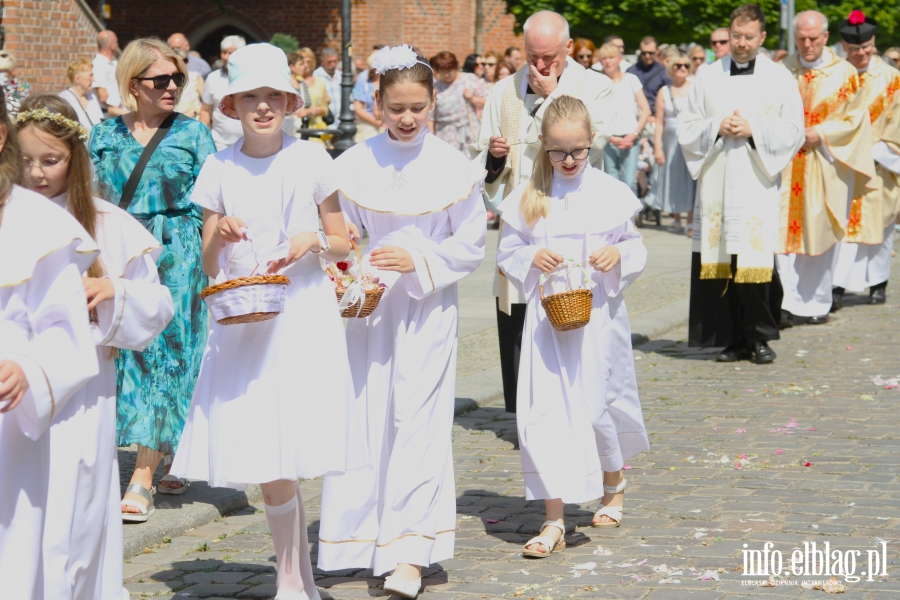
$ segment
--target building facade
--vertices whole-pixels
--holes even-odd
[[[326,47],[341,48],[340,0],[194,0],[106,0],[111,13],[104,26],[116,32],[122,46],[136,37],[154,36],[164,39],[176,31],[187,35],[193,49],[212,63],[218,53],[219,44],[224,35],[241,34],[251,41],[268,41],[275,32],[290,34],[317,52]],[[6,33],[6,46],[18,59],[20,77],[32,83],[38,90],[54,90],[65,84],[65,70],[69,60],[81,55],[92,56],[96,51],[94,39],[102,24],[96,12],[100,3],[93,0],[5,0],[6,12],[2,22]],[[412,44],[428,58],[445,49],[456,54],[461,63],[474,50],[476,0],[352,0],[352,26],[354,53],[358,56],[367,55],[375,44]],[[521,46],[521,40],[514,33],[515,17],[506,13],[505,0],[483,0],[483,49],[503,51],[507,46]]]

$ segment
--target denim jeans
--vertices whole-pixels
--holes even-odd
[[[637,139],[634,145],[628,149],[620,149],[609,142],[604,148],[604,157],[603,168],[606,173],[627,184],[637,196],[637,184],[636,180],[637,172],[637,166],[639,155],[639,145]]]

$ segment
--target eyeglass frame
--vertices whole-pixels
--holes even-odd
[[[545,151],[550,162],[561,163],[565,162],[567,158],[571,156],[573,160],[573,162],[587,159],[590,153],[591,147],[586,147],[582,148],[577,148],[570,152],[566,152],[562,150],[547,150]],[[562,153],[563,157],[557,161],[551,157],[552,153]],[[575,153],[581,153],[585,153],[583,157],[579,158],[575,157]]]
[[[52,170],[70,160],[72,153],[70,153],[61,159],[51,158],[38,161],[29,160],[26,156],[22,156],[23,168],[28,172],[34,169],[36,164],[41,171],[41,172],[46,174],[46,170]],[[45,160],[56,160],[59,161],[52,165],[43,164]]]
[[[745,41],[748,43],[753,43],[760,35],[748,35],[740,34],[736,32],[730,32],[729,37],[731,41],[737,42],[743,39]]]
[[[873,40],[869,40],[861,44],[854,44],[846,43],[848,53],[853,52],[859,52],[863,50],[867,51],[875,48],[875,44]]]
[[[179,71],[175,73],[164,75],[159,75],[152,77],[138,77],[132,78],[136,81],[153,81],[153,89],[160,91],[168,88],[170,82],[174,82],[177,88],[181,88],[186,85],[188,78],[184,73]],[[174,79],[179,76],[182,80],[181,85]],[[164,83],[162,83],[162,87],[156,82],[162,81],[165,77]]]
[[[724,40],[710,40],[710,45],[713,46],[724,45],[729,43],[728,39]]]

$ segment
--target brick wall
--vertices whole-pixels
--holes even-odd
[[[92,58],[96,53],[97,22],[86,12],[86,8],[76,0],[5,0],[5,11],[2,22],[6,32],[5,48],[16,57],[18,65],[17,72],[19,78],[30,83],[38,91],[60,91],[68,86],[65,75],[68,64],[71,60],[82,56]]]

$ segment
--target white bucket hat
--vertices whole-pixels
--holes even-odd
[[[298,101],[295,110],[303,107],[303,99],[299,92],[291,85],[291,74],[284,51],[270,44],[264,43],[256,43],[240,48],[231,54],[228,60],[228,70],[229,86],[227,96],[263,87],[267,87],[295,95]],[[224,97],[219,107],[224,114]]]

